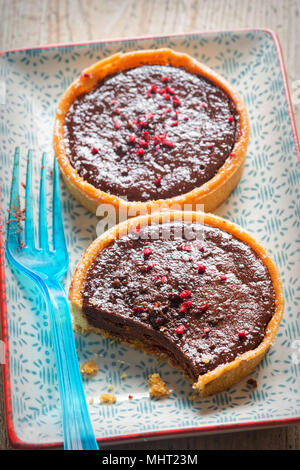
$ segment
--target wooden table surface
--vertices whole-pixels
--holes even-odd
[[[273,29],[278,33],[282,46],[290,87],[292,94],[298,129],[300,125],[300,31],[300,0],[86,0],[0,0],[1,21],[0,36],[0,50],[62,42],[76,42],[99,39],[148,35],[254,27],[264,27]],[[300,449],[300,424],[279,428],[193,437],[185,437],[118,445],[115,449],[150,449],[165,450],[196,449]],[[0,383],[0,449],[9,449],[5,427],[2,393],[2,388]]]

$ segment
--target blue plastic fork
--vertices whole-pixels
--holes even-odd
[[[60,281],[67,271],[69,262],[64,233],[59,190],[59,177],[57,163],[54,159],[53,182],[53,235],[52,250],[49,246],[48,236],[46,206],[46,178],[45,174],[46,154],[44,153],[42,157],[39,205],[39,248],[36,247],[34,232],[32,195],[32,151],[28,152],[25,199],[26,203],[24,229],[24,233],[21,228],[20,219],[19,180],[19,148],[15,152],[8,223],[6,253],[9,263],[34,281],[44,294],[49,314],[57,364],[59,386],[62,409],[64,444],[65,450],[99,450],[94,434],[89,415],[81,378],[75,346],[68,300],[64,289]]]

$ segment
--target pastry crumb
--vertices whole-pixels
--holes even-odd
[[[189,396],[188,395],[188,399],[191,401],[193,401],[197,399],[198,398],[197,395],[193,394]]]
[[[90,398],[89,400],[89,404],[92,405],[94,404],[94,398]]]
[[[126,379],[127,378],[127,374],[125,373],[124,372],[121,376],[121,379]]]
[[[104,393],[100,395],[100,400],[102,404],[114,404],[116,401],[116,396],[113,394],[108,393]]]
[[[256,389],[257,387],[257,381],[255,379],[251,378],[247,380],[247,384],[253,389]]]
[[[149,389],[149,393],[150,397],[161,398],[167,397],[170,395],[170,391],[168,387],[166,385],[164,381],[163,381],[158,373],[153,373],[155,374],[150,374],[148,378]]]
[[[108,387],[108,388],[110,391],[114,390],[114,386],[110,384]]]
[[[80,372],[83,374],[91,376],[95,375],[98,371],[98,367],[96,363],[93,359],[90,359],[90,360],[80,365]]]

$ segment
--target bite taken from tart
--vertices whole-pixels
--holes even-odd
[[[186,54],[167,49],[158,49],[115,54],[89,67],[68,88],[59,102],[54,128],[54,149],[65,183],[76,199],[95,214],[100,204],[111,204],[118,210],[124,210],[134,216],[166,207],[184,208],[187,204],[194,210],[197,204],[204,204],[204,211],[211,211],[225,200],[237,184],[242,173],[249,137],[249,122],[246,108],[237,90],[217,73]]]
[[[82,256],[73,275],[69,295],[74,316],[74,327],[81,332],[95,332],[121,340],[147,352],[167,359],[174,366],[179,369],[192,381],[194,389],[202,396],[223,391],[250,373],[263,358],[275,337],[283,314],[283,292],[279,274],[267,251],[251,236],[238,226],[217,216],[198,212],[168,211],[164,213],[156,212],[127,220],[109,230],[95,240]]]

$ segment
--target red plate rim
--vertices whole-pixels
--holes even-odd
[[[4,248],[3,235],[3,224],[1,202],[1,187],[0,190],[0,302],[2,339],[5,345],[5,363],[3,364],[4,396],[5,414],[8,438],[11,446],[16,449],[47,449],[63,447],[63,442],[45,443],[31,443],[22,441],[17,435],[14,426],[12,404],[9,359],[9,348],[8,343],[9,339],[6,297],[5,276]],[[271,29],[263,28],[241,28],[243,29],[225,30],[199,31],[166,35],[145,36],[125,38],[106,39],[90,41],[70,43],[54,44],[32,47],[5,50],[0,52],[0,56],[6,53],[11,53],[39,49],[50,49],[58,47],[81,46],[92,44],[111,43],[125,41],[134,41],[161,38],[169,38],[210,34],[248,32],[258,31],[266,33],[270,35],[274,43],[282,78],[294,143],[299,164],[300,166],[300,147],[293,108],[291,99],[281,45],[277,33]],[[300,422],[300,416],[298,417],[271,420],[249,421],[241,423],[236,423],[177,429],[137,433],[103,438],[96,440],[100,444],[116,443],[123,441],[130,441],[151,438],[155,439],[176,436],[215,433],[223,431],[248,430],[268,427],[283,426]]]

